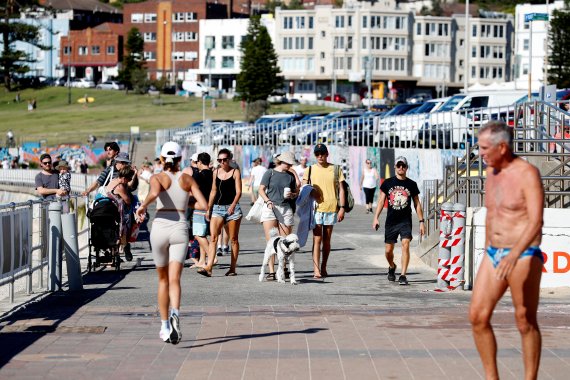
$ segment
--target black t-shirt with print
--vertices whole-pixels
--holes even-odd
[[[386,195],[388,202],[388,207],[386,223],[389,224],[395,224],[407,221],[411,222],[411,217],[412,209],[411,205],[415,196],[419,195],[419,189],[416,182],[408,178],[401,180],[396,177],[391,177],[383,182],[380,188]]]

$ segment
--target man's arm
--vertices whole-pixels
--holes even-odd
[[[42,187],[37,187],[36,190],[38,194],[43,196],[54,195],[58,194],[58,192],[60,193],[59,189],[49,189]],[[65,193],[64,189],[63,192]]]
[[[425,224],[423,212],[421,204],[419,197],[419,195],[414,195],[413,200],[416,212],[420,221],[420,235],[423,236],[425,235]]]
[[[98,187],[103,185],[105,182],[110,172],[111,168],[111,166],[107,166],[101,173],[95,182],[90,185],[82,194],[82,196],[86,196],[87,195],[98,188]]]

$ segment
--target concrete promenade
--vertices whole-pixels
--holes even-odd
[[[109,269],[84,275],[84,292],[75,295],[66,291],[39,297],[14,312],[4,314],[0,322],[0,379],[303,379],[482,379],[483,371],[473,341],[467,315],[470,292],[459,290],[448,293],[432,292],[436,284],[434,271],[413,258],[408,277],[410,286],[387,282],[387,264],[383,256],[383,232],[371,231],[371,215],[357,206],[335,230],[328,277],[323,280],[313,280],[311,256],[306,246],[297,256],[298,286],[257,281],[265,243],[261,226],[243,220],[240,237],[241,247],[236,277],[224,277],[230,257],[221,257],[212,278],[201,277],[194,269],[184,269],[181,320],[183,339],[179,345],[164,344],[158,337],[160,324],[156,303],[156,277],[147,243],[137,243],[134,250],[135,260],[119,273]],[[570,371],[570,342],[568,289],[543,290],[539,319],[543,334],[542,362],[539,379],[567,379]],[[500,374],[502,379],[523,379],[523,371],[519,334],[514,324],[510,298],[506,295],[493,317],[498,341]]]

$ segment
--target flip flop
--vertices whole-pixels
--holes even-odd
[[[197,273],[206,277],[211,277],[212,275],[212,273],[207,271],[205,268],[199,268],[201,269],[197,270]]]
[[[229,272],[226,272],[225,276],[237,276],[237,273],[232,271],[227,271]]]
[[[323,277],[319,275],[314,275],[313,278],[316,279],[322,279]]]

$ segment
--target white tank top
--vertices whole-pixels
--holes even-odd
[[[362,184],[363,189],[364,188],[373,188],[377,187],[376,180],[374,173],[374,170],[370,169],[364,169],[364,176]]]
[[[189,193],[180,187],[179,180],[183,173],[180,171],[174,174],[168,171],[163,171],[171,178],[171,184],[169,188],[159,193],[157,201],[157,217],[166,217],[162,214],[166,213],[181,214],[183,218],[187,208],[188,207]],[[172,219],[169,216],[168,219]]]

